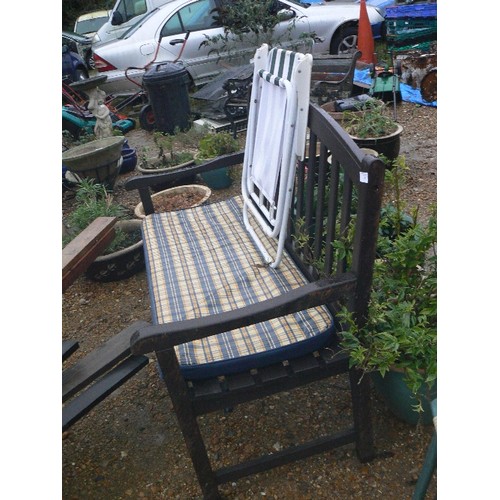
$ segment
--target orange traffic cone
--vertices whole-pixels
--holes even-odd
[[[359,61],[375,65],[376,62],[374,53],[375,51],[373,33],[367,11],[366,0],[360,0],[360,13],[358,29],[358,48],[362,53]]]

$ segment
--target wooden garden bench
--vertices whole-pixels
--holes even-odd
[[[149,360],[145,355],[133,355],[130,350],[130,337],[138,328],[148,326],[148,322],[140,321],[134,323],[109,339],[105,344],[92,351],[83,358],[62,371],[62,431],[66,430],[81,418],[116,389],[122,385],[141,369],[148,364]],[[99,217],[67,245],[63,250],[62,269],[63,292],[80,276],[113,239],[115,233],[114,228],[116,217]],[[79,347],[78,341],[65,339],[62,343],[62,361],[66,361]]]
[[[139,328],[131,340],[131,351],[137,354],[156,353],[161,378],[166,383],[204,498],[219,498],[218,485],[354,442],[360,460],[367,461],[375,456],[372,433],[368,379],[349,367],[348,356],[339,345],[337,312],[342,303],[355,313],[356,320],[362,326],[366,317],[373,269],[383,188],[384,166],[380,160],[363,153],[342,128],[325,112],[312,103],[308,109],[306,158],[295,161],[289,211],[286,216],[284,254],[276,267],[265,258],[246,228],[243,218],[243,198],[239,196],[215,203],[175,212],[155,213],[150,188],[169,179],[179,179],[222,167],[237,167],[246,161],[246,151],[228,155],[173,173],[131,178],[124,184],[127,190],[138,189],[147,216],[142,224],[153,318],[153,325]],[[341,373],[349,374],[353,418],[349,426],[309,442],[216,470],[212,466],[197,418],[201,415],[314,382]],[[274,256],[278,243],[274,237],[266,238],[258,225],[256,229],[266,250]],[[311,390],[311,405],[315,395]]]

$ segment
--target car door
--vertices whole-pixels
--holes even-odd
[[[208,39],[223,34],[223,29],[217,19],[216,9],[217,5],[215,0],[197,0],[183,5],[174,13],[170,16],[160,30],[161,44],[157,59],[158,61],[178,58],[183,61],[196,83],[203,83],[211,79],[228,66],[241,64],[239,50],[241,46],[231,40],[227,43],[206,43]],[[249,56],[242,59],[249,59],[255,49],[244,52]],[[189,35],[183,48],[183,44],[187,31]]]

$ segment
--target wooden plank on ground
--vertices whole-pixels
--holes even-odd
[[[62,343],[62,360],[65,361],[72,354],[78,349],[79,345],[78,341],[70,340],[63,340]]]
[[[63,407],[62,414],[62,430],[65,431],[74,423],[81,418],[116,389],[122,385],[140,370],[148,364],[149,358],[142,355],[136,356],[132,355],[126,359],[107,373],[93,385],[81,393],[73,400]]]
[[[112,337],[104,344],[100,347],[92,351],[73,365],[64,370],[62,374],[62,398],[64,402],[122,360],[130,355],[130,338],[135,331],[144,326],[149,324],[144,321],[137,321]]]
[[[74,282],[105,249],[111,242],[115,235],[114,225],[117,221],[117,217],[98,217],[83,231],[70,242],[62,251],[62,288],[63,292]]]

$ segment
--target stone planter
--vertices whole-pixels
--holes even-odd
[[[67,168],[72,173],[79,178],[88,178],[95,179],[96,182],[106,185],[107,188],[112,189],[118,175],[121,163],[121,153],[123,144],[126,139],[122,136],[114,136],[88,142],[65,151],[62,155],[62,162]]]
[[[99,256],[89,267],[85,273],[86,277],[94,281],[103,282],[117,281],[128,278],[145,268],[145,262],[143,246],[143,242],[141,238],[139,241],[124,249],[105,255]],[[125,232],[130,233],[141,229],[142,221],[137,219],[130,220],[118,221],[115,226]]]
[[[168,211],[190,208],[201,205],[207,201],[211,194],[211,190],[207,186],[193,184],[174,187],[156,193],[151,196],[155,212],[165,211],[160,208],[163,203],[172,204],[175,200],[179,203],[177,208],[174,207]],[[145,214],[142,202],[135,207],[134,213],[137,218],[144,218]],[[181,205],[182,198],[186,202]]]

